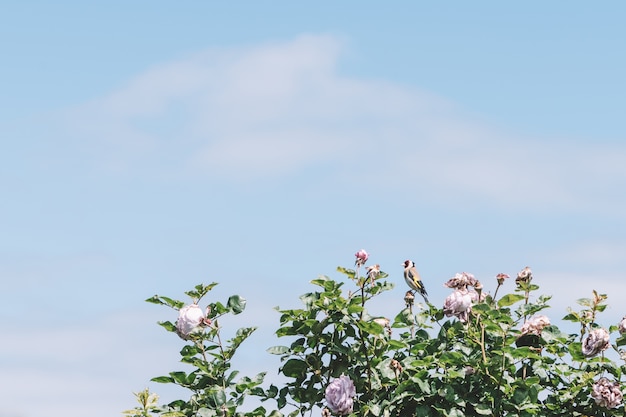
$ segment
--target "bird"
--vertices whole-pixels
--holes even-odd
[[[429,304],[427,292],[418,272],[417,271],[414,262],[410,260],[406,260],[403,265],[404,265],[404,278],[407,284],[412,290],[420,293],[426,302]]]

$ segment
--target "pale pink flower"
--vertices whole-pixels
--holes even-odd
[[[462,290],[466,289],[469,286],[474,286],[480,283],[478,281],[471,273],[461,272],[463,273],[456,273],[454,277],[448,280],[444,285],[444,286],[451,288]]]
[[[531,268],[527,266],[519,272],[516,279],[516,282],[518,285],[522,283],[529,283],[532,279],[532,273]]]
[[[486,298],[487,294],[483,293],[482,292],[482,285],[481,285],[474,287],[479,291],[473,290],[475,289],[467,290],[471,298],[473,304],[484,301]]]
[[[590,357],[594,356],[608,348],[610,344],[610,338],[609,333],[604,328],[598,328],[593,330],[589,333],[585,339],[582,344],[582,352],[585,357]]]
[[[376,264],[371,266],[366,267],[367,274],[371,281],[375,280],[378,276],[380,273],[380,264]]]
[[[591,396],[595,399],[596,404],[609,409],[618,407],[623,402],[623,395],[618,383],[609,381],[607,378],[603,377],[593,384]]]
[[[624,316],[618,325],[618,329],[620,333],[621,334],[622,334],[626,333],[626,316]]]
[[[496,277],[498,284],[499,285],[503,285],[504,281],[509,278],[509,275],[508,275],[504,273],[499,273]]]
[[[522,335],[529,334],[533,334],[539,336],[544,327],[550,325],[549,318],[544,315],[535,315],[530,319],[523,324],[520,330]]]
[[[364,265],[368,258],[369,258],[369,254],[363,249],[362,249],[355,253],[356,260],[355,261],[355,265],[360,266]]]
[[[186,340],[190,337],[191,334],[198,331],[201,325],[205,320],[205,315],[201,308],[196,303],[182,307],[179,311],[179,316],[176,322],[176,333],[182,338]]]
[[[347,415],[353,411],[353,399],[356,395],[356,392],[354,384],[348,376],[342,375],[330,382],[325,391],[325,398],[328,406],[333,413],[339,415]]]
[[[445,299],[443,309],[443,311],[447,317],[456,316],[461,322],[465,323],[469,316],[469,312],[471,311],[472,295],[466,290],[459,290],[457,289]]]

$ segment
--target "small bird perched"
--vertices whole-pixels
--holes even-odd
[[[406,260],[404,263],[404,278],[408,286],[413,290],[420,293],[426,302],[429,303],[427,296],[428,296],[427,292],[418,272],[417,271],[414,262],[410,260]]]

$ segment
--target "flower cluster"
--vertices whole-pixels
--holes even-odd
[[[482,284],[470,273],[463,272],[455,274],[455,276],[447,281],[444,286],[454,289],[454,292],[445,299],[443,309],[444,313],[447,317],[456,316],[461,322],[465,323],[468,319],[472,304],[484,300],[484,294],[482,294]]]
[[[325,391],[325,398],[329,408],[334,414],[341,415],[346,415],[352,412],[353,408],[353,399],[356,395],[356,390],[353,381],[348,376],[342,375],[340,377],[333,380],[327,387]]]
[[[623,395],[619,385],[617,382],[613,382],[602,376],[598,381],[594,383],[591,395],[597,404],[603,407],[611,409],[611,408],[615,408],[621,404],[623,400]]]
[[[549,326],[550,322],[549,318],[544,315],[535,315],[530,319],[523,324],[520,330],[522,335],[531,334],[539,336],[544,327]]]
[[[585,357],[590,357],[594,356],[607,349],[610,345],[610,337],[608,331],[602,328],[598,328],[591,331],[588,335],[583,342],[582,347],[582,352]]]

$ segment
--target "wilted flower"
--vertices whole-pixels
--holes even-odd
[[[353,399],[356,395],[356,392],[354,384],[348,376],[342,375],[330,382],[325,391],[325,398],[328,406],[334,414],[342,415],[346,415],[352,412],[353,408]]]
[[[598,328],[591,331],[583,342],[582,345],[582,352],[585,357],[592,357],[605,350],[609,347],[610,343],[610,338],[609,333],[604,328]]]
[[[397,374],[402,372],[403,370],[403,368],[399,361],[395,360],[397,359],[392,359],[389,365],[392,370]]]
[[[413,305],[414,303],[414,295],[412,291],[407,291],[405,294],[404,300],[406,304],[407,307],[409,307]]]
[[[464,272],[462,273],[456,273],[454,277],[448,280],[444,285],[449,288],[452,288],[462,290],[467,288],[467,286],[474,286],[480,283],[473,275],[469,273]]]
[[[356,253],[355,254],[356,259],[355,261],[355,265],[357,266],[363,266],[369,257],[369,255],[363,248]]]
[[[179,311],[179,316],[176,322],[176,333],[183,339],[187,340],[191,334],[199,330],[201,324],[206,323],[205,315],[201,308],[196,303],[182,307]]]
[[[615,408],[621,404],[623,400],[623,395],[618,383],[610,381],[607,378],[603,377],[594,383],[591,395],[597,404],[610,409]]]
[[[626,316],[624,316],[618,325],[618,329],[620,333],[621,334],[622,334],[626,333]]]
[[[374,264],[376,265],[369,266],[366,268],[367,274],[373,285],[373,281],[377,278],[380,273],[380,265],[378,264]]]
[[[516,279],[516,283],[519,285],[523,283],[528,284],[532,279],[532,272],[530,268],[531,267],[526,266],[523,270],[519,272]]]
[[[496,277],[498,285],[503,285],[504,281],[509,278],[509,275],[508,275],[504,273],[499,273]]]
[[[549,318],[544,315],[535,315],[530,319],[523,324],[520,330],[522,335],[529,334],[533,334],[539,336],[544,327],[550,325]]]
[[[443,311],[447,317],[454,316],[458,318],[461,322],[465,323],[471,310],[472,296],[467,290],[459,290],[457,289],[445,299],[443,309]]]

